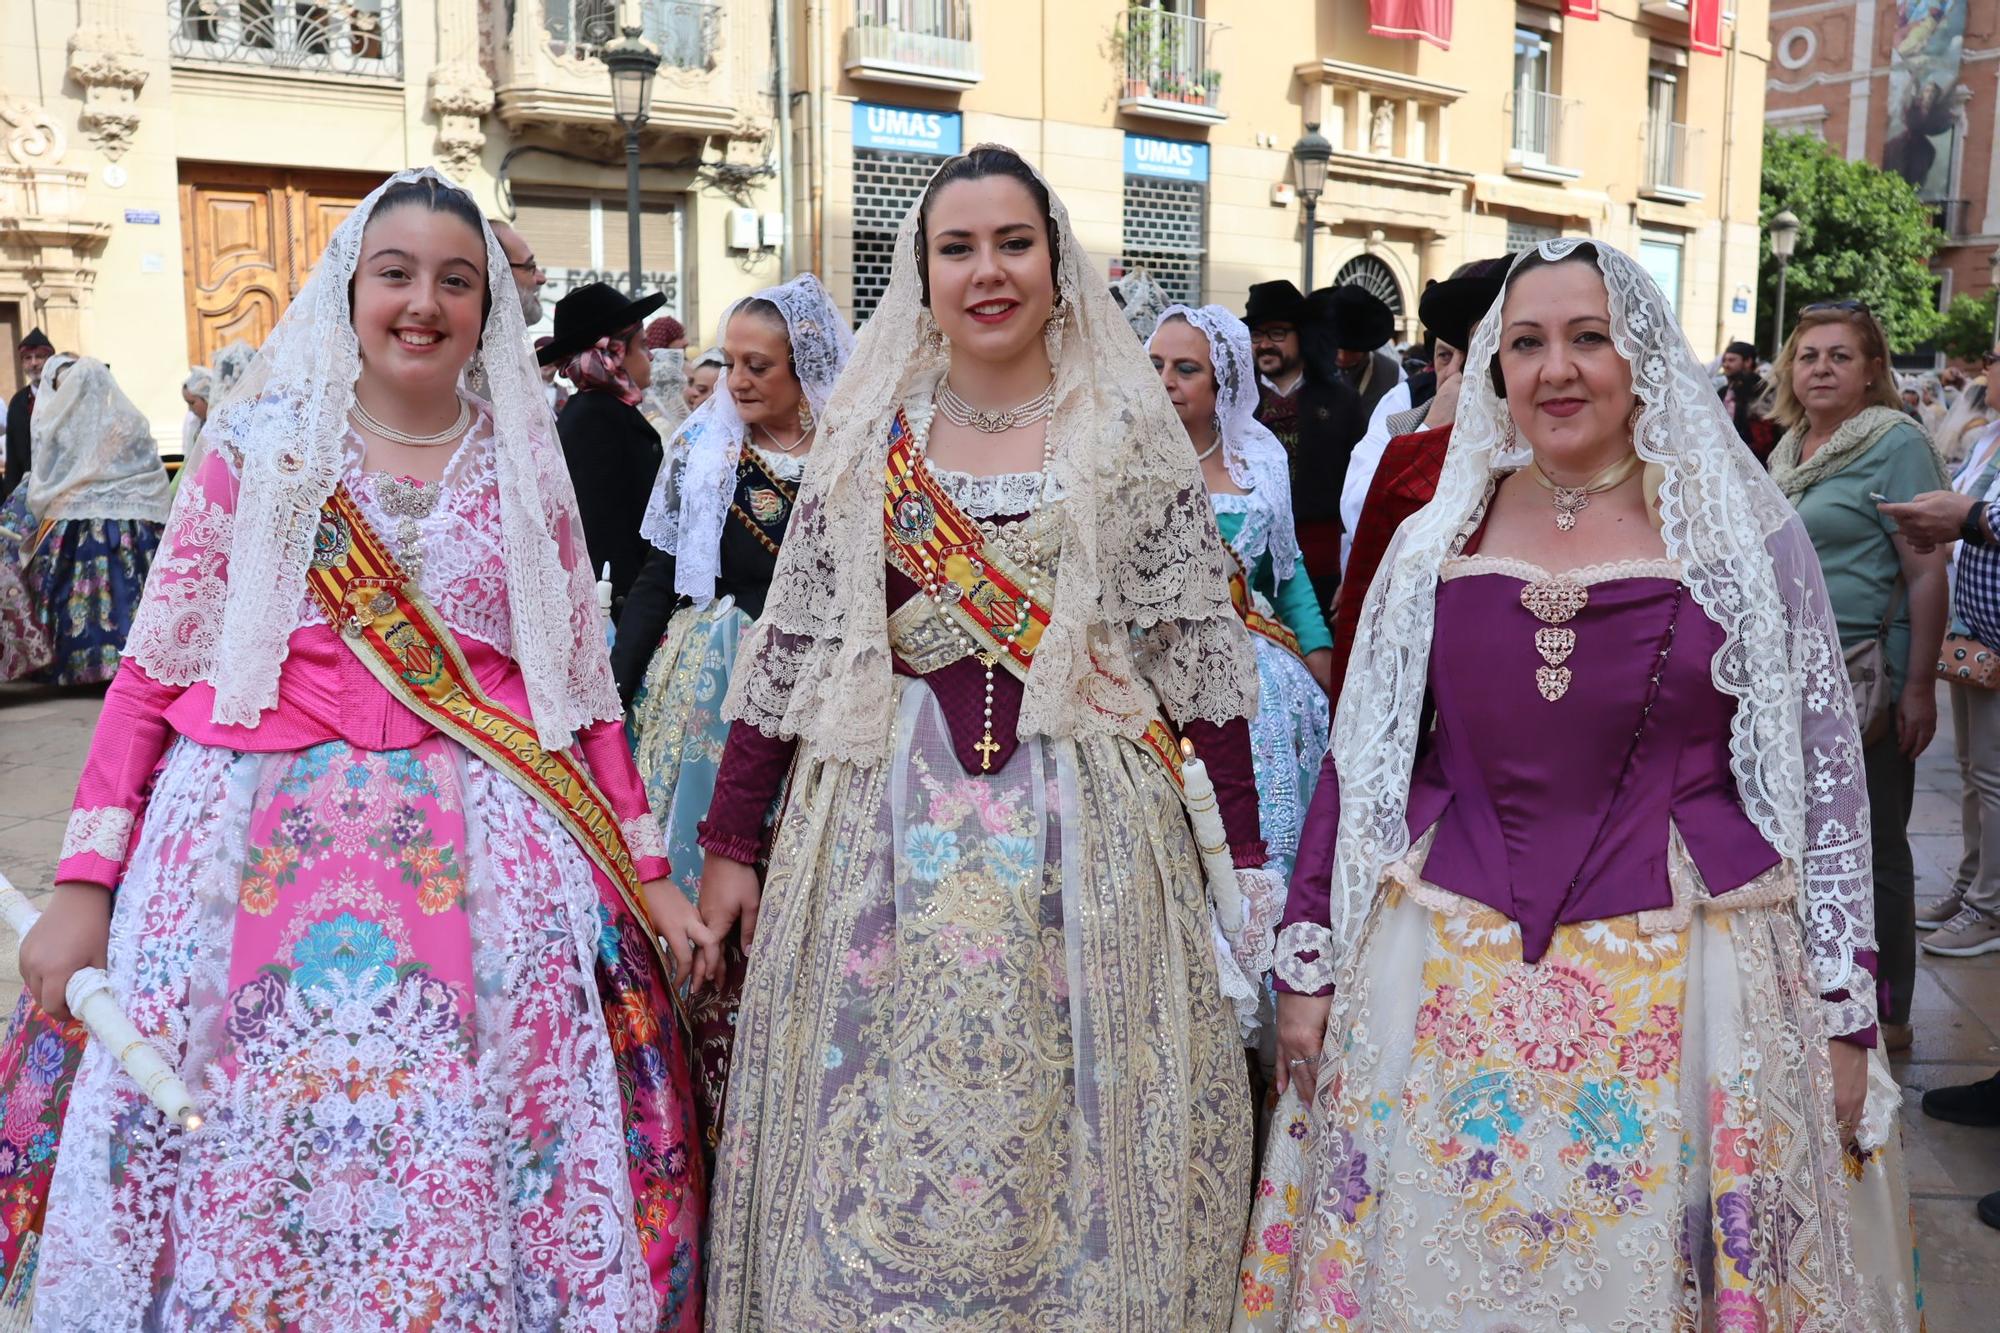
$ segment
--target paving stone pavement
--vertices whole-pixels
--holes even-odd
[[[2000,1130],[1978,1130],[1930,1121],[1917,1108],[1923,1090],[1985,1077],[2000,1066],[2000,952],[1973,959],[1945,959],[1922,954],[1913,1011],[1915,1048],[1893,1064],[1905,1090],[1904,1131],[1929,1333],[1984,1333],[2000,1323],[2000,1232],[1981,1225],[1973,1210],[1977,1196],[2000,1188]],[[0,869],[23,891],[36,898],[48,892],[74,788],[100,708],[102,695],[0,684]],[[1961,852],[1958,778],[1947,729],[1921,760],[1911,833],[1921,900],[1927,903],[1948,892]],[[10,1011],[20,983],[13,941],[0,941],[0,1013]]]

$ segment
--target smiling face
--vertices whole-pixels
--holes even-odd
[[[1154,334],[1148,348],[1151,360],[1181,421],[1191,431],[1208,429],[1215,414],[1217,387],[1207,336],[1183,318],[1176,317],[1161,325]]]
[[[402,395],[454,393],[458,375],[477,350],[483,324],[486,289],[486,254],[483,237],[462,219],[415,204],[405,204],[371,217],[361,241],[361,259],[353,282],[353,321],[362,359],[361,379]]]
[[[999,174],[953,181],[937,190],[929,202],[924,226],[931,313],[956,353],[995,363],[1011,363],[1026,355],[1042,354],[1042,333],[1055,305],[1056,294],[1047,224],[1039,204],[1019,178]]]
[[[1251,337],[1258,373],[1276,382],[1285,383],[1298,373],[1302,360],[1301,344],[1297,328],[1289,322],[1274,321],[1261,324],[1251,330]]]
[[[719,375],[719,368],[712,363],[695,366],[688,371],[682,401],[690,411],[696,408],[712,394]]]
[[[781,317],[747,310],[738,312],[729,319],[722,345],[728,389],[741,419],[749,426],[760,426],[789,440],[800,424],[799,409],[804,392],[792,369],[787,329]]]
[[[1853,415],[1869,402],[1871,382],[1885,372],[1879,360],[1868,356],[1859,330],[1846,319],[1833,319],[1806,327],[1798,333],[1791,364],[1792,394],[1809,415],[1837,422]]]
[[[1628,423],[1634,404],[1630,366],[1611,343],[1607,291],[1594,262],[1581,259],[1529,267],[1509,284],[1503,310],[1499,356],[1509,412],[1547,470],[1563,474],[1562,481],[1604,468],[1629,447]]]

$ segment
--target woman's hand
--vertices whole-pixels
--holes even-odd
[[[1836,1039],[1829,1043],[1832,1066],[1836,1117],[1843,1141],[1852,1141],[1860,1123],[1867,1090],[1867,1067],[1869,1049]]]
[[[72,882],[57,885],[38,922],[20,945],[20,966],[25,986],[48,1016],[59,1023],[71,1019],[64,991],[72,976],[82,968],[106,966],[112,891],[95,884]]]
[[[1919,757],[1934,737],[1937,727],[1937,712],[1933,674],[1929,671],[1918,672],[1914,669],[1921,664],[1913,656],[1911,676],[1900,696],[1896,712],[1897,733],[1901,754],[1913,760]]]
[[[1315,1087],[1332,997],[1307,996],[1282,991],[1277,994],[1277,1089],[1280,1095],[1296,1082],[1301,1102],[1310,1103]]]
[[[722,974],[721,944],[733,926],[739,928],[741,948],[747,957],[754,936],[761,903],[761,886],[755,868],[713,852],[705,852],[699,899],[700,916],[713,935],[713,941],[704,943],[696,971],[698,984]]]
[[[1306,654],[1304,660],[1309,673],[1323,691],[1330,696],[1332,692],[1332,675],[1333,653],[1332,648],[1320,648]]]
[[[672,984],[677,988],[694,978],[694,989],[699,989],[703,979],[697,972],[697,952],[719,943],[722,935],[711,930],[703,921],[696,907],[671,880],[657,879],[642,885],[642,895],[652,926],[658,937],[667,947],[676,963]]]

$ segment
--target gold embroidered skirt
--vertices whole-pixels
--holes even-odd
[[[1500,913],[1407,876],[1390,879],[1338,980],[1314,1107],[1289,1094],[1277,1107],[1245,1249],[1235,1328],[1250,1330],[1628,1330],[1632,1333],[1900,1333],[1920,1327],[1892,1081],[1876,1055],[1865,1131],[1885,1146],[1866,1156],[1843,1150],[1834,1125],[1830,1068],[1818,999],[1810,992],[1790,876],[1782,869],[1735,893],[1678,908],[1560,927],[1536,965],[1522,963],[1519,927]]]
[[[896,745],[888,763],[868,766],[801,760],[776,843],[742,1001],[712,1205],[710,1330],[1106,1330],[1177,1333],[1227,1325],[1249,1192],[1250,1114],[1235,1019],[1217,990],[1202,878],[1177,793],[1156,761],[1125,740],[1025,741],[999,773],[968,776],[953,757],[943,716],[928,687],[899,677]]]

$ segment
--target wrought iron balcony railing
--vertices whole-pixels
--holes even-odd
[[[1645,193],[1673,199],[1695,198],[1699,196],[1697,151],[1702,132],[1680,122],[1656,121],[1650,128],[1647,147]]]
[[[1220,100],[1222,74],[1214,59],[1213,43],[1222,26],[1212,21],[1157,8],[1143,0],[1131,0],[1120,35],[1124,66],[1120,109],[1167,118],[1210,123],[1227,119]]]
[[[1536,174],[1572,177],[1578,174],[1566,160],[1564,134],[1570,103],[1556,94],[1518,88],[1511,94],[1512,116],[1509,169]]]
[[[168,0],[170,54],[174,59],[297,71],[334,73],[394,79],[403,75],[401,0]]]
[[[973,38],[970,0],[855,0],[854,22],[847,32],[844,66],[852,76],[920,86],[969,87],[980,80],[979,50]]]
[[[644,36],[660,48],[663,66],[687,69],[708,69],[715,64],[722,12],[719,0],[641,0],[640,16]],[[620,36],[620,0],[543,0],[545,31],[552,53],[580,61],[598,60],[604,45]]]

